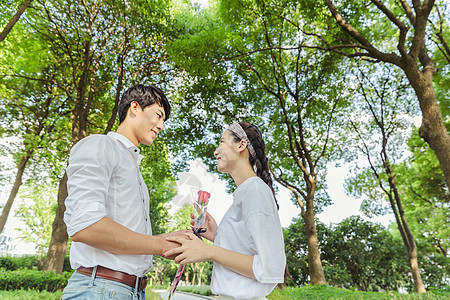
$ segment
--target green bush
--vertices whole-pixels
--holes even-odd
[[[16,257],[6,256],[4,257],[0,257],[0,268],[10,271],[27,268],[29,269],[36,268],[40,268],[41,264],[41,260],[36,256],[30,256]]]
[[[10,256],[6,256],[4,257],[0,257],[0,268],[10,271],[21,269],[31,269],[36,268],[41,271],[45,257],[31,256],[14,257]],[[64,262],[63,271],[68,272],[73,271],[70,266],[69,256],[66,256]]]
[[[53,272],[54,271],[43,272],[36,269],[22,269],[11,271],[4,269],[0,269],[0,290],[33,290],[53,292],[63,289],[67,284],[67,282],[73,272],[64,272],[60,275]]]

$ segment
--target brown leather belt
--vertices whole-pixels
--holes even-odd
[[[120,282],[134,288],[136,287],[136,280],[139,280],[137,287],[139,292],[145,289],[147,284],[147,276],[137,278],[137,276],[132,275],[122,272],[113,270],[102,266],[98,266],[95,276],[96,277],[115,281]],[[91,276],[94,268],[79,267],[76,271],[82,274]]]

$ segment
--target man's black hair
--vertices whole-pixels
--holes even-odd
[[[119,122],[121,123],[125,120],[127,113],[128,109],[133,101],[137,102],[143,110],[148,106],[156,103],[163,107],[165,112],[165,121],[169,118],[170,112],[170,104],[168,100],[162,91],[158,88],[152,85],[146,86],[142,84],[137,84],[127,89],[123,94],[118,106]]]

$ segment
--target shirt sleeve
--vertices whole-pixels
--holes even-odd
[[[105,207],[108,193],[110,179],[113,173],[116,162],[113,147],[114,142],[106,136],[90,136],[77,143],[72,150],[69,159],[69,163],[66,171],[68,178],[67,184],[68,196],[65,201],[66,209],[64,216],[64,220],[67,226],[67,233],[71,236],[83,229],[97,222],[107,215]]]
[[[280,283],[284,282],[284,273],[286,261],[284,247],[283,236],[280,223],[275,216],[259,212],[251,215],[247,218],[246,225],[249,237],[249,246],[252,252],[256,253],[253,259],[253,272],[257,280],[261,283]]]

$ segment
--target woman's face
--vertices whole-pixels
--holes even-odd
[[[226,130],[220,139],[218,148],[215,150],[214,154],[217,159],[217,163],[218,171],[224,173],[230,173],[235,167],[236,163],[239,159],[239,154],[238,150],[240,143],[234,141],[234,135],[228,130]]]

